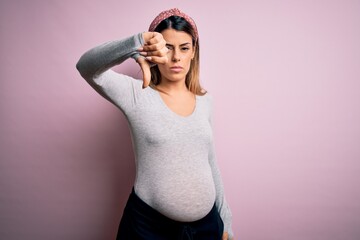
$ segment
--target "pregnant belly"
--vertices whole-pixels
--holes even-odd
[[[188,222],[195,221],[200,219],[207,215],[213,206],[215,201],[215,188],[210,166],[190,166],[192,167],[186,166],[178,167],[170,171],[162,172],[157,170],[156,172],[150,171],[146,171],[138,177],[135,183],[135,191],[140,198],[153,208],[169,218],[177,221]]]

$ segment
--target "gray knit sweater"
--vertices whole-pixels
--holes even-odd
[[[139,56],[137,49],[145,43],[140,33],[125,39],[108,42],[89,50],[82,56],[77,64],[77,68],[84,79],[103,96],[114,104],[125,114],[130,127],[136,162],[136,176],[134,187],[136,194],[146,203],[164,215],[172,219],[185,222],[198,220],[205,216],[211,209],[215,202],[218,210],[224,222],[225,229],[232,237],[231,222],[231,213],[225,199],[220,173],[216,163],[211,124],[211,99],[208,93],[203,96],[196,96],[196,104],[195,109],[191,115],[185,117],[177,114],[167,107],[163,101],[158,91],[150,87],[142,89],[142,82],[125,75],[119,74],[110,69],[130,57],[135,59]]]

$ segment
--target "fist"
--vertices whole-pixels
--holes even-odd
[[[145,44],[145,45],[138,49],[139,53],[144,57],[139,57],[137,60],[140,66],[143,73],[143,89],[149,85],[151,78],[150,66],[149,62],[157,64],[165,64],[168,60],[167,55],[168,49],[166,46],[166,42],[163,37],[161,33],[155,32],[146,32],[142,34]]]

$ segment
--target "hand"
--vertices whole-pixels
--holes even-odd
[[[229,236],[227,232],[224,232],[222,238],[222,240],[229,240],[227,239],[233,240],[233,238],[229,238]]]
[[[137,60],[140,66],[143,73],[143,89],[149,85],[151,78],[150,66],[149,62],[160,64],[165,64],[168,60],[167,55],[168,49],[166,46],[166,42],[161,34],[157,32],[146,32],[142,34],[145,44],[145,45],[138,49],[139,53],[145,58],[139,57]]]

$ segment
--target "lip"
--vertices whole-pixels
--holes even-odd
[[[172,66],[174,67],[170,67],[170,70],[174,72],[181,72],[183,69],[183,67],[179,66]]]

